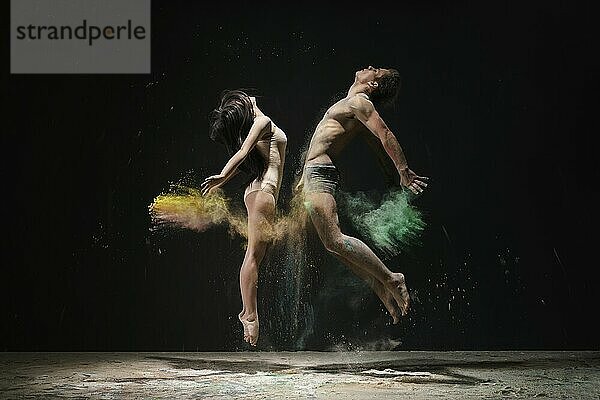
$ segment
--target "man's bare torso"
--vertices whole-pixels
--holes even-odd
[[[335,158],[343,149],[348,142],[360,131],[365,129],[364,125],[356,118],[354,111],[350,106],[350,98],[346,97],[333,104],[325,113],[322,119],[317,126],[313,135],[306,155],[305,164],[328,163],[335,163]]]

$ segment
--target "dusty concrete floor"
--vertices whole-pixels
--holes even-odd
[[[600,352],[413,352],[254,352],[218,353],[0,353],[0,399],[7,399],[220,399],[385,399],[396,398],[429,399],[434,398],[479,399],[505,398],[600,399]]]

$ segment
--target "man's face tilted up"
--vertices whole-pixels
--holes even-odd
[[[355,82],[360,83],[377,82],[380,78],[384,76],[391,71],[387,69],[383,68],[376,68],[372,66],[368,66],[370,67],[363,69],[356,72],[355,77]]]

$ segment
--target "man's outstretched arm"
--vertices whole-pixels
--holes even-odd
[[[392,161],[400,177],[401,184],[409,189],[416,194],[420,193],[428,186],[424,181],[429,178],[419,176],[409,169],[407,161],[401,146],[395,136],[388,127],[374,107],[372,102],[357,94],[349,102],[357,118],[378,138],[386,152]]]
[[[363,135],[363,139],[372,150],[378,164],[382,172],[384,183],[387,188],[401,186],[400,177],[393,162],[386,152],[378,138],[373,135],[374,134]]]

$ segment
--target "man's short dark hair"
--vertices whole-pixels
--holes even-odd
[[[402,80],[398,71],[394,69],[389,69],[389,72],[377,80],[378,86],[369,96],[374,103],[380,105],[385,106],[392,105],[397,98],[400,90]]]

